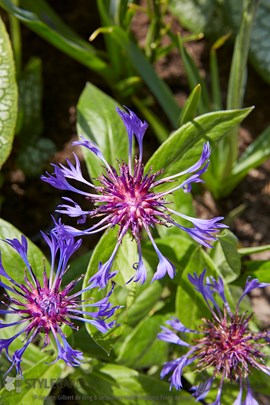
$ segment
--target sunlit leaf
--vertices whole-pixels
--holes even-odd
[[[182,405],[195,405],[196,401],[192,396],[184,391],[170,391],[168,382],[160,381],[159,377],[155,378],[122,365],[112,364],[99,364],[91,370],[76,369],[74,374],[70,376],[75,383],[75,386],[81,394],[81,398],[80,403],[84,404],[89,403],[89,400],[94,401],[102,401],[102,403],[107,405],[111,404],[113,399],[119,405],[149,405],[149,400],[150,403],[158,401],[165,402],[169,404],[178,403]],[[77,378],[81,378],[84,382],[81,388],[76,385]],[[88,402],[83,400],[86,395],[90,396]]]
[[[24,275],[25,265],[19,254],[10,246],[6,243],[3,240],[0,244],[0,248],[2,256],[3,265],[7,273],[19,283],[24,281]],[[43,254],[36,245],[35,245],[28,239],[28,259],[34,271],[36,276],[41,280],[43,275],[44,265],[45,263],[48,270],[50,269],[49,265]],[[0,240],[8,239],[12,239],[17,238],[20,242],[22,233],[12,225],[0,218]]]
[[[127,162],[128,154],[128,137],[124,126],[116,111],[116,107],[119,106],[117,102],[93,85],[88,83],[81,95],[77,107],[78,114],[77,119],[77,124],[78,134],[90,139],[96,143],[109,163],[117,167],[117,162],[123,159]],[[92,177],[96,177],[104,171],[104,164],[90,151],[83,148],[89,171]]]
[[[151,166],[154,172],[164,168],[164,176],[170,176],[187,169],[199,159],[202,152],[203,145],[207,140],[213,145],[227,133],[231,129],[242,121],[249,113],[252,109],[222,111],[204,114],[185,124],[172,134],[159,148],[152,156],[146,164],[146,170],[149,170]]]
[[[0,169],[10,153],[12,145],[17,117],[17,88],[13,55],[10,41],[3,22],[0,17]]]

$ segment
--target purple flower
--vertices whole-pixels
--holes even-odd
[[[166,327],[162,327],[162,332],[158,334],[158,338],[164,341],[188,348],[186,354],[165,364],[161,372],[161,378],[164,378],[167,374],[171,374],[170,378],[171,388],[181,389],[183,369],[192,364],[196,372],[209,371],[212,375],[198,385],[192,388],[193,394],[198,401],[204,399],[212,387],[213,382],[216,378],[220,379],[216,400],[212,405],[220,405],[223,385],[226,381],[239,383],[239,393],[233,405],[257,404],[249,385],[249,376],[253,368],[260,370],[270,376],[270,368],[263,363],[265,355],[261,348],[269,342],[269,332],[254,332],[250,330],[249,325],[252,314],[239,313],[239,305],[243,297],[254,288],[262,288],[270,284],[261,283],[256,279],[252,280],[248,277],[243,293],[238,301],[234,313],[231,309],[225,297],[223,281],[220,277],[216,280],[212,277],[205,280],[205,269],[201,275],[189,275],[189,280],[203,297],[206,302],[211,314],[211,318],[203,319],[199,331],[187,329],[178,319],[174,318],[166,322],[174,331]],[[202,337],[194,336],[191,344],[178,337],[178,333],[190,333],[203,335]],[[216,293],[220,297],[224,305],[220,308],[215,298]],[[244,389],[246,394],[242,395]]]
[[[15,316],[14,321],[10,323],[0,322],[0,329],[17,325],[19,330],[14,336],[8,339],[0,339],[0,351],[5,350],[7,357],[12,364],[7,373],[15,366],[17,373],[22,374],[21,365],[22,357],[29,344],[38,336],[44,335],[44,347],[48,345],[51,339],[55,341],[58,352],[56,360],[62,359],[70,366],[78,366],[83,358],[82,353],[71,348],[60,326],[64,324],[76,330],[79,328],[73,324],[73,320],[92,324],[103,334],[115,325],[115,321],[107,321],[119,307],[112,307],[109,301],[113,288],[104,298],[96,302],[82,302],[80,298],[83,291],[90,290],[90,286],[78,292],[71,292],[83,276],[63,287],[61,285],[63,277],[67,269],[67,263],[70,257],[81,245],[81,239],[75,242],[74,238],[67,236],[61,222],[55,223],[55,227],[50,234],[42,234],[50,249],[51,255],[51,264],[49,278],[45,268],[42,283],[37,279],[32,267],[27,258],[27,239],[23,235],[20,241],[16,239],[9,239],[5,241],[21,256],[26,266],[28,274],[24,278],[25,282],[20,284],[10,277],[5,270],[0,257],[0,286],[6,290],[7,309],[1,309],[0,314],[9,314]],[[16,350],[11,358],[9,352],[9,347],[14,340],[23,335],[25,336],[21,348]],[[8,280],[8,284],[3,280]]]
[[[89,235],[117,226],[119,227],[118,240],[110,258],[105,264],[101,264],[97,274],[92,277],[90,281],[93,286],[99,285],[103,289],[111,276],[110,272],[113,261],[124,236],[129,232],[137,244],[139,260],[133,267],[138,271],[132,279],[144,283],[146,279],[146,269],[142,259],[141,244],[143,231],[147,234],[158,256],[159,262],[152,281],[163,278],[167,273],[171,279],[175,274],[175,269],[172,263],[162,255],[154,241],[151,230],[158,225],[169,226],[173,225],[184,231],[200,244],[206,247],[211,247],[212,242],[216,240],[215,235],[221,228],[227,227],[219,222],[224,218],[218,217],[209,220],[203,219],[198,219],[188,216],[169,208],[167,196],[180,188],[185,192],[190,192],[192,183],[202,182],[201,176],[208,168],[210,153],[210,147],[208,142],[204,144],[200,159],[187,170],[165,178],[160,178],[163,169],[155,173],[144,171],[144,166],[142,162],[143,150],[143,138],[148,125],[140,120],[132,111],[123,111],[118,108],[116,109],[126,128],[129,142],[128,155],[128,163],[123,162],[118,164],[118,170],[107,163],[101,151],[93,142],[83,138],[79,141],[74,142],[75,145],[80,145],[88,149],[100,159],[105,171],[97,180],[99,184],[95,185],[83,178],[80,166],[79,160],[75,155],[75,166],[67,160],[68,167],[54,165],[54,173],[42,176],[42,180],[59,189],[75,192],[84,196],[95,204],[96,208],[88,210],[82,210],[78,203],[69,198],[64,197],[65,203],[59,206],[57,212],[78,218],[78,223],[82,224],[87,216],[98,219],[97,223],[89,228],[81,230],[67,225],[65,230],[73,236]],[[182,176],[186,179],[180,184],[173,186],[168,191],[158,191],[160,185],[171,184]],[[138,157],[132,158],[133,136],[137,140],[139,152]],[[192,226],[186,227],[179,224],[175,221],[174,217],[180,217],[190,222]],[[69,178],[84,185],[83,191],[80,186],[70,185]],[[89,186],[90,192],[85,191],[85,186]]]

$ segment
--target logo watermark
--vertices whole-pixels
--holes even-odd
[[[25,390],[33,389],[36,390],[41,389],[46,389],[51,390],[56,387],[58,390],[62,390],[66,388],[68,389],[79,388],[85,388],[85,383],[84,379],[80,378],[76,380],[71,382],[70,380],[66,379],[60,380],[56,378],[24,378],[19,375],[15,377],[6,376],[2,383],[0,378],[0,389],[4,387],[8,392],[13,392],[19,393]]]
[[[11,377],[7,376],[5,379],[5,385],[4,385],[7,391],[14,391],[14,389],[16,393],[18,393],[22,392],[22,377],[19,375],[15,376],[17,377]]]

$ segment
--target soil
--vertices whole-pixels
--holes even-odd
[[[89,81],[110,94],[99,77],[46,42],[28,29],[22,26],[23,44],[23,63],[27,62],[32,55],[39,56],[43,64],[43,112],[44,130],[42,136],[53,140],[57,148],[57,153],[51,158],[52,162],[64,162],[67,157],[72,159],[72,149],[71,142],[76,138],[76,104],[86,82]],[[239,214],[230,224],[232,230],[238,238],[240,246],[257,246],[270,243],[270,202],[269,198],[270,190],[269,176],[270,172],[270,162],[266,162],[259,168],[251,171],[230,196],[216,203],[207,190],[196,199],[196,206],[200,215],[208,218],[214,215],[228,216],[230,212],[238,210]],[[39,178],[27,178],[15,163],[18,152],[18,146],[15,139],[13,151],[2,171],[4,181],[1,191],[2,201],[1,216],[37,243],[41,243],[39,231],[49,229],[52,224],[49,219],[61,198],[61,192],[42,182]],[[239,144],[241,151],[256,138],[270,123],[269,106],[269,86],[249,65],[247,88],[243,106],[255,105],[255,109],[244,122],[240,134]],[[74,1],[56,2],[49,0],[51,5],[66,23],[86,40],[100,25],[95,2],[91,2],[91,10],[87,0],[81,0],[78,7],[74,7]],[[189,93],[188,85],[181,60],[176,50],[155,64],[157,72],[168,83],[180,105],[183,105]],[[188,47],[206,79],[209,82],[209,42],[203,38],[202,41],[189,43]],[[256,291],[253,295],[254,309],[265,326],[270,326],[270,291]],[[220,71],[223,94],[225,98],[232,50],[228,43],[219,52]],[[149,19],[141,11],[134,19],[132,29],[141,46],[144,42]],[[253,259],[270,260],[270,250],[259,255],[254,255]],[[181,29],[182,33],[186,33],[172,17],[167,17],[175,29]],[[102,49],[103,43],[101,35],[92,45]],[[154,139],[149,148],[157,147],[158,143]],[[49,161],[44,170],[49,170]]]

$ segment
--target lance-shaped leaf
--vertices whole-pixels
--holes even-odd
[[[149,160],[146,165],[146,170],[152,169],[154,172],[164,168],[164,176],[171,176],[187,169],[195,162],[199,160],[204,143],[209,141],[212,148],[212,154],[214,154],[214,144],[220,139],[230,130],[241,122],[250,112],[252,108],[214,112],[202,115],[187,123],[174,132],[158,149]]]
[[[70,375],[70,379],[75,382],[75,387],[81,395],[82,400],[86,393],[89,395],[90,401],[102,401],[103,404],[108,405],[112,403],[122,405],[148,405],[152,403],[159,403],[174,404],[178,403],[182,405],[195,405],[196,401],[191,395],[183,390],[178,392],[171,392],[169,389],[169,383],[160,380],[159,376],[157,377],[149,376],[144,373],[140,373],[136,370],[120,365],[108,363],[104,364],[99,363],[93,370],[84,370],[81,368],[77,368],[74,373]],[[76,384],[80,379],[83,383],[82,385]]]
[[[0,17],[0,169],[8,157],[10,153],[12,145],[17,117],[17,87],[15,73],[15,68],[10,41],[3,22]]]
[[[17,252],[13,249],[7,243],[1,242],[0,245],[0,250],[2,255],[2,259],[4,267],[9,276],[15,279],[19,283],[24,282],[24,273],[25,265],[23,261]],[[35,245],[28,239],[28,259],[38,279],[42,281],[44,266],[47,262],[43,254],[36,245]],[[6,221],[0,219],[0,240],[17,238],[15,239],[21,240],[22,233],[12,225]],[[49,270],[48,264],[47,269]]]
[[[76,60],[80,62],[89,68],[97,72],[109,82],[113,79],[113,73],[106,63],[102,59],[98,57],[97,52],[90,44],[82,39],[60,19],[50,6],[43,0],[38,0],[32,1],[26,0],[22,0],[21,3],[22,8],[16,7],[11,0],[0,0],[0,6],[2,7],[9,13],[20,20],[24,24],[50,43]]]
[[[128,152],[128,137],[122,121],[116,112],[116,107],[119,106],[117,102],[93,85],[88,83],[82,93],[79,100],[77,107],[78,114],[77,119],[77,126],[78,134],[90,139],[99,147],[108,163],[117,166],[117,161],[121,161],[121,159],[127,160]],[[92,153],[86,149],[85,157],[89,172],[92,177],[96,177],[104,171],[99,159]]]

